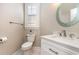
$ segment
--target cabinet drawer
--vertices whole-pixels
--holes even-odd
[[[51,54],[55,53],[53,54],[60,55],[67,55],[65,54],[69,55],[76,54],[74,52],[58,44],[53,42],[48,41],[44,39],[42,39],[41,42],[41,48],[46,51],[50,52]]]
[[[68,53],[63,52],[63,51],[58,49],[54,46],[46,45],[48,44],[42,44],[44,45],[40,48],[44,51],[46,51],[50,53],[48,54],[60,55],[66,55]]]

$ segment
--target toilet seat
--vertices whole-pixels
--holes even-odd
[[[21,46],[22,48],[22,50],[27,50],[31,48],[32,46],[32,42],[26,42]]]

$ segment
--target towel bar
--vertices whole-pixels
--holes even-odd
[[[11,24],[16,24],[23,25],[23,24],[15,22],[8,22]]]

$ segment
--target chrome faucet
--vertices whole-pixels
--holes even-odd
[[[60,34],[60,36],[62,36],[67,37],[66,30],[63,30]]]

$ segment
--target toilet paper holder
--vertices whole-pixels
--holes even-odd
[[[0,42],[2,42],[2,39],[0,37]]]
[[[0,44],[3,44],[2,39],[0,39]]]
[[[7,37],[0,37],[0,44],[2,44],[7,41]]]

